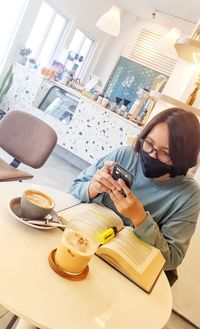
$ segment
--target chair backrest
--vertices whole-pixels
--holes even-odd
[[[57,137],[56,133],[53,128],[38,118],[28,113],[21,111],[12,111],[8,112],[0,122],[0,147],[10,155],[19,161],[25,164],[34,168],[40,168],[45,162],[48,158],[51,153],[57,142]]]

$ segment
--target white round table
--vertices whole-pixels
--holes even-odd
[[[113,329],[161,329],[167,322],[172,309],[172,298],[171,289],[163,271],[150,295],[141,289],[95,255],[90,263],[90,271],[85,280],[77,282],[69,281],[57,275],[48,264],[48,256],[51,250],[56,247],[61,237],[62,231],[57,229],[41,231],[27,226],[15,219],[8,211],[8,202],[13,198],[20,195],[25,188],[34,188],[42,190],[52,196],[56,203],[56,210],[60,210],[80,202],[69,194],[47,187],[34,185],[29,183],[8,182],[0,184],[0,193],[1,197],[0,212],[0,304],[23,319],[19,323],[17,329],[38,327],[44,329],[100,329],[104,328]]]

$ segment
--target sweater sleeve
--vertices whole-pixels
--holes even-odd
[[[156,222],[155,222],[150,214],[148,214],[146,220],[134,229],[135,234],[143,240],[148,243],[160,249],[162,253],[166,260],[165,266],[164,270],[169,270],[176,269],[181,263],[184,257],[190,242],[190,240],[195,230],[200,209],[200,196],[198,191],[191,196],[181,209],[170,218],[160,228]]]
[[[123,155],[123,149],[125,150],[125,148],[119,148],[98,160],[96,164],[91,165],[81,172],[77,178],[75,178],[71,185],[67,188],[67,192],[71,193],[74,196],[78,198],[83,202],[88,203],[92,201],[89,198],[89,196],[88,189],[93,177],[97,170],[103,167],[105,161],[107,160],[111,160],[116,161],[117,157],[121,156],[121,152]],[[95,198],[95,202],[100,204],[103,197],[103,193]]]

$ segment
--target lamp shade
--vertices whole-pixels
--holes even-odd
[[[180,36],[181,35],[181,31],[180,30],[176,28],[173,28],[163,36],[160,39],[155,46],[156,50],[163,55],[168,57],[176,59],[178,58],[177,53],[175,49],[175,44],[177,40]]]
[[[96,25],[100,30],[104,31],[104,32],[113,36],[118,36],[120,31],[120,8],[116,6],[113,6],[110,10],[101,16],[97,22]]]
[[[175,43],[175,48],[179,56],[183,59],[191,62],[195,64],[200,64],[200,21],[198,21],[197,25],[196,25],[192,35],[191,38],[187,37],[188,36],[183,36],[177,40],[176,45]]]

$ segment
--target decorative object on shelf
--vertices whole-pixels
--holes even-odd
[[[163,90],[164,86],[165,86],[167,81],[167,77],[165,75],[161,74],[160,74],[156,76],[153,81],[151,86],[150,87],[150,91],[153,90],[155,90],[159,92]]]
[[[54,70],[54,76],[50,77],[52,76],[49,77],[52,78],[55,80],[62,80],[62,77],[64,73],[65,68],[65,64],[62,63],[56,60],[53,60],[52,67],[51,65],[51,70]]]
[[[88,91],[93,90],[95,88],[101,87],[102,85],[102,79],[101,77],[96,75],[92,73],[90,73],[90,79],[85,85],[84,89]]]
[[[118,36],[120,32],[120,8],[116,6],[113,6],[113,7],[99,18],[96,24],[96,28],[97,27],[104,32],[110,35],[114,36]]]
[[[102,94],[99,94],[97,101],[98,104],[102,104],[102,101],[104,97]]]
[[[37,69],[38,67],[36,63],[36,60],[34,58],[30,58],[26,64],[26,66],[27,64],[29,68],[32,68]]]
[[[129,116],[128,115],[127,108],[127,105],[131,102],[127,99],[123,99],[122,106],[121,106],[119,114],[125,117]]]
[[[149,94],[149,90],[145,88],[139,88],[138,92],[137,90],[138,100],[137,98],[131,109],[130,118],[132,120],[137,120],[142,122],[143,120],[144,114],[144,110],[143,106],[148,98]]]
[[[119,109],[119,104],[121,103],[122,99],[123,98],[121,98],[117,96],[116,96],[114,101],[111,105],[110,110],[114,112],[118,113]]]
[[[134,121],[135,120],[139,121],[143,124],[145,124],[151,113],[156,103],[155,99],[152,99],[149,95],[152,90],[159,92],[162,91],[167,81],[167,77],[162,74],[158,74],[154,79],[151,85],[149,90],[145,88],[139,88],[137,95],[138,97],[132,106],[130,111],[129,112],[129,118]]]
[[[57,81],[62,80],[63,76],[65,72],[65,65],[60,62],[56,61],[58,60],[53,60],[53,62],[51,68],[47,67],[42,67],[41,70],[41,74],[45,77],[50,80],[54,80]]]
[[[0,90],[0,104],[7,93],[11,86],[13,81],[13,74],[12,69],[13,71],[13,66],[12,64],[5,76],[1,85]]]
[[[22,48],[21,49],[19,53],[18,55],[17,53],[17,59],[16,57],[17,62],[23,65],[25,65],[28,59],[28,55],[32,53],[32,50],[29,48],[24,48],[26,47]]]
[[[63,73],[62,76],[61,83],[65,85],[67,85],[69,82],[70,81],[73,79],[73,74],[65,68]]]
[[[106,97],[104,97],[102,101],[102,107],[103,105],[106,109],[108,107],[109,103],[109,99]]]
[[[200,73],[198,76],[198,79],[196,83],[195,84],[196,86],[192,93],[190,95],[186,103],[187,104],[192,106],[195,101],[195,100],[197,96],[197,94],[200,88]]]
[[[74,76],[81,62],[83,62],[84,58],[82,55],[73,51],[69,51],[69,53],[68,53],[65,65],[66,69],[72,73]]]

